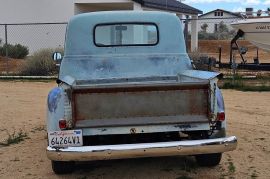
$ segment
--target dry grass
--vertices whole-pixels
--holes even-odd
[[[58,68],[56,65],[55,61],[53,61],[52,56],[53,52],[58,51],[64,51],[61,49],[51,49],[47,48],[49,49],[42,49],[36,52],[26,60],[25,64],[21,68],[19,73],[22,75],[31,76],[47,76],[54,75],[58,73]]]
[[[19,132],[16,132],[15,130],[11,133],[9,133],[6,129],[7,134],[7,138],[3,141],[5,142],[1,142],[0,145],[4,146],[8,146],[13,144],[17,144],[23,141],[27,138],[27,135],[25,131],[24,133],[21,129]]]

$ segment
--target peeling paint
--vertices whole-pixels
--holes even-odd
[[[184,70],[191,69],[189,57],[185,54],[158,54],[152,55],[142,54],[130,55],[127,50],[126,54],[122,54],[117,56],[66,56],[61,63],[61,67],[59,77],[60,80],[65,81],[66,76],[72,77],[75,81],[82,80],[110,79],[115,78],[115,79],[124,78],[148,77],[161,76],[176,76]]]
[[[50,112],[54,112],[56,111],[58,102],[61,97],[61,89],[59,88],[54,88],[53,91],[52,89],[48,95],[47,104],[48,104],[48,108]]]

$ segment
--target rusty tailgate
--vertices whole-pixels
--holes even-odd
[[[111,126],[115,125],[119,126],[124,125],[135,125],[158,124],[185,122],[208,122],[208,112],[209,84],[204,82],[205,83],[168,83],[138,84],[129,84],[97,86],[77,88],[73,90],[72,95],[73,117],[76,121],[85,121],[85,124],[103,126],[101,125]]]

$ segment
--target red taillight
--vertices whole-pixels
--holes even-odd
[[[225,119],[225,113],[224,112],[221,112],[217,113],[217,120],[220,121],[224,121]]]
[[[60,120],[59,121],[59,128],[62,129],[66,129],[67,128],[66,121],[67,120],[62,119]]]

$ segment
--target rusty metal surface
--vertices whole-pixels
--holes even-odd
[[[108,85],[122,83],[142,83],[146,81],[150,82],[154,82],[156,81],[161,82],[159,81],[170,82],[174,82],[178,81],[178,76],[150,76],[148,77],[142,77],[124,78],[115,78],[101,79],[77,80],[76,82],[76,86],[81,87],[85,85],[89,85],[88,86],[92,84],[98,85],[102,85],[106,84]]]
[[[74,147],[62,148],[58,149],[47,147],[47,154],[48,158],[52,160],[63,161],[79,161],[100,160],[104,160],[126,158],[150,157],[157,156],[163,156],[186,155],[191,155],[213,153],[220,153],[235,150],[237,146],[237,139],[234,135],[230,137],[211,139],[184,141],[165,142],[153,143],[127,144],[115,145],[92,146]]]
[[[129,92],[150,91],[159,91],[178,90],[199,89],[208,89],[209,85],[209,81],[200,81],[194,82],[188,81],[190,82],[184,81],[186,82],[174,81],[146,81],[146,80],[142,82],[135,82],[113,83],[109,83],[96,84],[78,85],[72,87],[74,91],[72,92],[75,93],[87,93],[91,92],[96,93],[101,93],[120,92]]]
[[[156,117],[156,119],[152,119],[150,123],[158,123],[170,116],[175,116],[180,121],[182,116],[202,115],[206,120],[208,113],[207,105],[208,99],[208,85],[185,85],[178,83],[172,84],[139,85],[115,88],[116,87],[108,88],[92,88],[76,90],[73,93],[73,100],[74,118],[77,120],[109,119],[119,119],[131,118],[129,119],[139,118]]]
[[[208,118],[204,115],[176,115],[174,116],[164,116],[144,117],[132,117],[128,119],[126,118],[119,118],[101,119],[81,120],[77,121],[76,126],[77,128],[96,127],[104,127],[123,126],[128,126],[132,125],[137,126],[151,125],[164,124],[162,125],[171,124],[179,125],[182,124],[203,123],[208,123]]]

